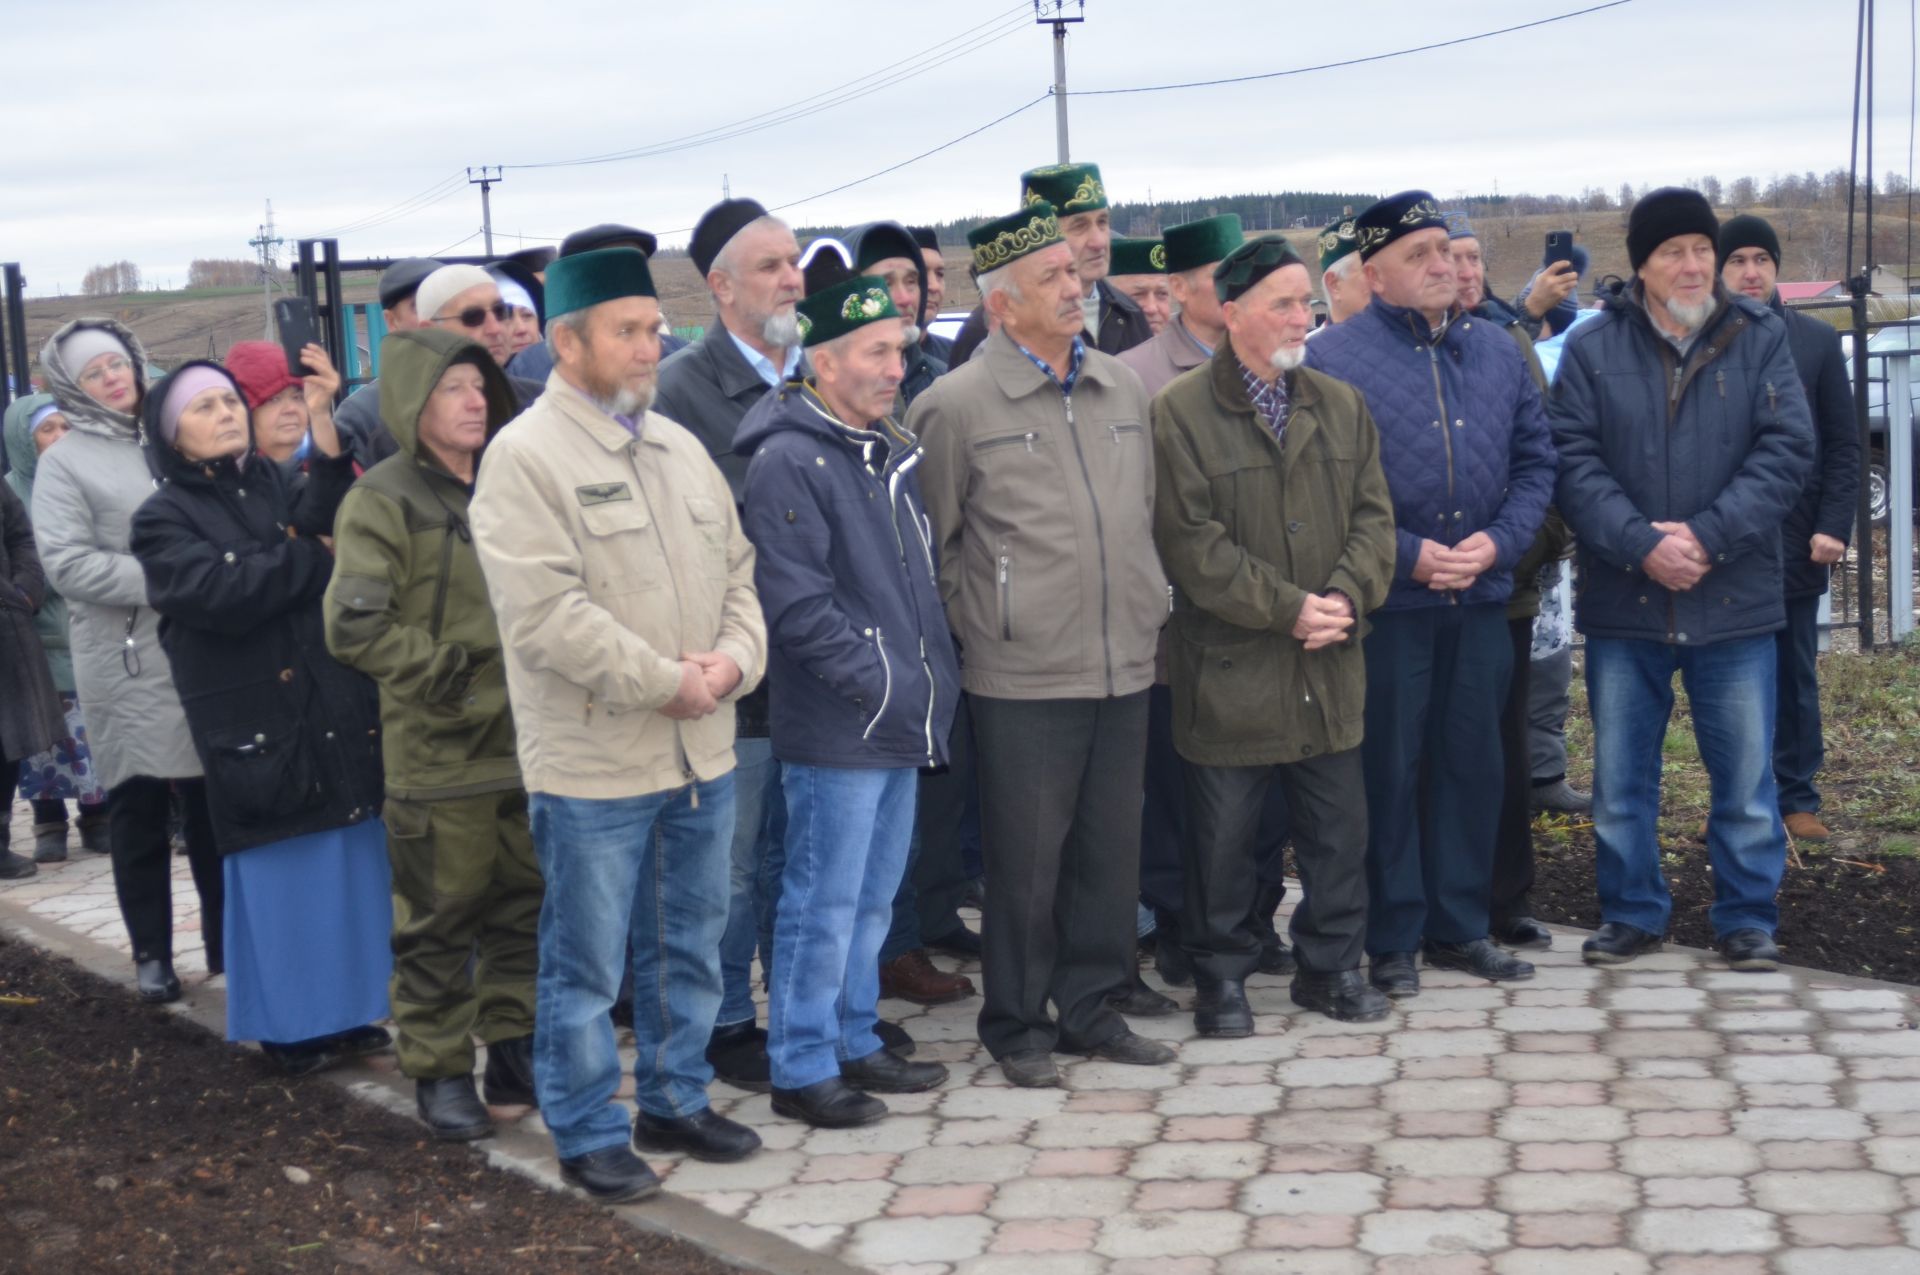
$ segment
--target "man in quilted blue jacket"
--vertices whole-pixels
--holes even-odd
[[[1542,524],[1555,480],[1555,458],[1540,396],[1514,342],[1494,324],[1451,312],[1457,288],[1445,220],[1430,193],[1414,190],[1384,198],[1356,217],[1356,242],[1372,298],[1366,309],[1308,343],[1308,365],[1359,388],[1379,429],[1381,459],[1394,505],[1397,551],[1392,585],[1363,645],[1367,683],[1362,750],[1369,816],[1367,949],[1372,983],[1395,999],[1418,995],[1417,952],[1429,966],[1458,969],[1495,981],[1531,978],[1534,969],[1490,940],[1488,908],[1498,803],[1487,796],[1500,749],[1498,720],[1511,672],[1512,649],[1503,619],[1514,569]]]

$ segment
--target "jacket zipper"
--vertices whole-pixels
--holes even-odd
[[[1428,346],[1430,366],[1436,397],[1436,407],[1442,413],[1439,420],[1447,464],[1447,504],[1455,502],[1455,474],[1447,405],[1445,400],[1437,350],[1430,338]],[[1458,604],[1459,591],[1449,589],[1447,593],[1450,606]],[[1453,544],[1458,544],[1460,527],[1453,528]]]
[[[436,582],[431,613],[430,632],[436,642],[441,638],[446,603],[450,585],[450,574],[453,557],[453,530],[450,524],[444,533],[439,576]]]
[[[1037,438],[1037,432],[1029,431],[1020,435],[1012,435],[983,441],[975,445],[975,451],[983,451],[1010,444],[1024,444],[1029,453],[1034,452],[1034,445]]]
[[[1100,568],[1102,594],[1101,629],[1105,662],[1107,695],[1114,695],[1113,662],[1111,648],[1110,621],[1110,586],[1103,522],[1096,492],[1083,448],[1077,432],[1072,407],[1072,396],[1070,392],[1063,392],[1063,402],[1067,426],[1086,486],[1093,517]]]
[[[997,580],[1001,612],[1001,636],[1003,641],[1012,641],[1012,636],[1009,575],[1010,563],[1010,555],[1002,542],[999,554]]]
[[[890,702],[892,683],[891,667],[886,655],[882,630],[875,628],[874,633],[875,646],[882,664],[884,677],[883,698],[874,716],[863,732],[862,739],[867,740],[883,716]]]

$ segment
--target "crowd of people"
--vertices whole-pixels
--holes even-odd
[[[1179,1051],[1128,1026],[1180,1007],[1139,975],[1144,947],[1206,1037],[1251,1033],[1250,975],[1287,974],[1295,1004],[1345,1022],[1374,1022],[1419,992],[1422,965],[1512,982],[1555,936],[1533,916],[1531,812],[1589,805],[1565,780],[1569,592],[1594,721],[1593,817],[1603,924],[1583,956],[1614,964],[1661,946],[1671,905],[1659,866],[1660,745],[1681,675],[1710,779],[1715,942],[1733,969],[1771,969],[1786,835],[1820,836],[1814,602],[1847,541],[1858,457],[1837,336],[1779,303],[1774,231],[1674,187],[1643,196],[1628,220],[1631,273],[1577,306],[1584,260],[1550,260],[1512,304],[1491,294],[1473,227],[1420,190],[1388,196],[1320,233],[1313,268],[1284,240],[1211,216],[1145,241],[1114,238],[1100,169],[1072,163],[1022,173],[1011,210],[966,235],[981,302],[951,343],[930,335],[946,267],[932,232],[881,220],[808,245],[752,199],[727,199],[701,217],[688,250],[718,313],[690,345],[667,334],[643,230],[607,223],[487,267],[405,259],[382,274],[378,379],[347,397],[326,350],[251,342],[159,375],[132,330],[108,318],[73,319],[40,352],[43,393],[7,412],[0,753],[35,815],[32,857],[8,852],[0,877],[66,857],[72,799],[83,849],[110,854],[142,999],[176,999],[169,862],[175,825],[199,892],[208,970],[226,976],[228,1029],[293,1075],[392,1047],[435,1137],[486,1137],[494,1106],[538,1105],[568,1180],[609,1201],[654,1190],[644,1150],[735,1161],[761,1140],[708,1105],[715,1075],[813,1127],[857,1127],[948,1078],[879,1007],[886,996],[938,1005],[977,994],[929,950],[979,961],[979,1038],[1011,1085],[1059,1085],[1056,1054],[1162,1066]],[[634,1033],[637,1119],[618,1103],[617,1021]],[[1303,892],[1281,937],[1287,846]]]

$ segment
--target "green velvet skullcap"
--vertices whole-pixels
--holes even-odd
[[[1166,274],[1168,259],[1167,248],[1160,238],[1126,238],[1116,237],[1111,240],[1109,274],[1117,275]]]
[[[1240,216],[1233,214],[1225,214],[1185,223],[1168,228],[1163,235],[1166,251],[1166,268],[1169,273],[1180,273],[1222,261],[1245,242]]]
[[[1345,216],[1330,224],[1322,230],[1316,240],[1319,267],[1322,274],[1339,260],[1358,249],[1355,224],[1357,218]]]
[[[1061,217],[1108,208],[1109,204],[1098,166],[1094,164],[1059,164],[1029,170],[1021,175],[1022,203],[1029,205],[1044,202],[1052,205]]]
[[[796,313],[803,346],[809,348],[848,334],[869,323],[885,319],[902,317],[894,305],[884,280],[874,276],[857,276],[821,289],[796,304]]]
[[[1275,235],[1248,240],[1219,263],[1214,272],[1216,296],[1223,302],[1236,300],[1273,272],[1288,265],[1305,265],[1303,261],[1284,238]]]
[[[985,223],[969,232],[967,237],[976,274],[998,269],[1033,252],[1063,242],[1058,217],[1052,204],[1044,201],[1025,207],[1018,212]]]
[[[573,314],[610,300],[629,297],[657,297],[646,254],[636,247],[610,247],[557,258],[547,269],[545,287],[546,312],[550,316]]]

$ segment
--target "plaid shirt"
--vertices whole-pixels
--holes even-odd
[[[1049,364],[1024,346],[1015,341],[1017,348],[1060,389],[1063,394],[1071,394],[1083,365],[1086,348],[1083,337],[1076,335],[1072,341],[1068,371],[1064,382],[1059,378]]]
[[[1253,406],[1258,414],[1263,418],[1279,443],[1284,447],[1284,435],[1290,408],[1284,373],[1270,383],[1241,364],[1240,369]]]

